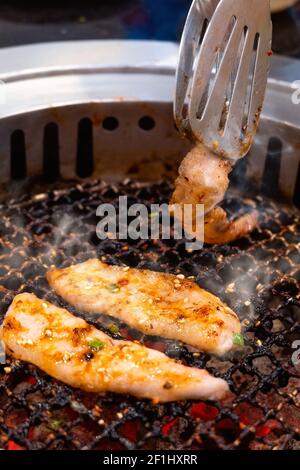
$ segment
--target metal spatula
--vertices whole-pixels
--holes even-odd
[[[248,151],[257,128],[265,93],[269,69],[272,29],[269,0],[194,0],[187,19],[182,38],[177,76],[175,107],[175,120],[180,131],[188,135],[194,140],[202,143],[217,154],[232,159],[242,158]]]

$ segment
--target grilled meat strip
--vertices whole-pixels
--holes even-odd
[[[116,317],[144,333],[182,341],[200,350],[210,353],[221,355],[232,349],[234,345],[234,334],[239,334],[241,329],[240,321],[234,312],[217,297],[202,289],[195,283],[190,280],[169,274],[117,266],[110,266],[94,258],[83,263],[71,266],[64,269],[55,269],[47,273],[47,277],[50,284],[63,299],[80,311],[97,314],[105,314]]]
[[[21,294],[16,296],[5,317],[1,330],[2,338],[7,352],[18,359],[35,364],[50,375],[72,386],[91,392],[108,392],[127,393],[139,397],[147,398],[162,402],[185,399],[221,399],[226,393],[229,387],[224,380],[215,378],[206,371],[184,366],[169,358],[162,353],[132,342],[114,340],[88,323],[65,310],[38,298],[31,294]]]

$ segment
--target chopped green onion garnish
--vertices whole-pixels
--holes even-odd
[[[105,346],[105,343],[98,339],[91,340],[88,344],[91,349],[95,351],[99,351],[101,349]]]
[[[238,333],[234,333],[233,336],[233,344],[241,347],[244,347],[245,343],[243,335],[239,333],[238,335]]]
[[[119,327],[115,324],[111,324],[109,327],[109,331],[113,334],[118,334],[119,332]]]
[[[50,422],[50,428],[54,431],[58,431],[60,428],[62,424],[62,421],[58,420],[59,419],[55,419]]]
[[[119,285],[115,283],[110,283],[112,284],[108,284],[106,288],[110,291],[113,292],[117,292],[119,289]]]

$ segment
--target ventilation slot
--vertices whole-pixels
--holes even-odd
[[[44,132],[43,149],[43,174],[47,181],[53,181],[59,178],[59,136],[58,127],[56,123],[50,123],[46,125]]]
[[[93,132],[92,121],[88,118],[84,118],[79,122],[78,129],[77,152],[76,167],[76,171],[77,175],[81,178],[85,178],[91,176],[93,172]]]
[[[296,207],[300,208],[300,165],[299,163],[298,170],[296,183],[294,195],[293,202],[294,203]]]
[[[214,52],[213,63],[211,70],[210,76],[203,94],[200,100],[197,115],[197,119],[201,120],[206,112],[208,103],[211,97],[217,82],[218,74],[220,68],[224,62],[225,58],[223,57],[226,55],[229,45],[231,39],[234,34],[237,23],[236,17],[234,15],[230,21],[226,32],[223,39],[223,42],[220,48]]]
[[[221,135],[224,135],[225,128],[227,121],[228,115],[233,94],[235,88],[240,66],[241,66],[242,55],[247,41],[248,33],[248,28],[246,25],[242,30],[238,48],[237,57],[230,76],[227,88],[225,95],[224,100],[222,111],[219,124],[219,131]]]
[[[269,142],[267,154],[262,182],[262,193],[270,197],[274,197],[278,196],[279,186],[279,182],[281,162],[282,148],[282,144],[281,140],[276,137],[272,137]]]
[[[247,89],[246,97],[245,102],[244,115],[243,119],[242,128],[244,130],[246,129],[249,123],[248,122],[249,115],[251,107],[251,103],[253,99],[254,85],[254,80],[257,62],[257,55],[259,46],[260,36],[258,32],[255,37],[252,54],[251,62],[250,66],[249,81]]]
[[[185,60],[189,62],[185,62],[185,66],[187,70],[184,79],[181,84],[184,88],[183,92],[184,94],[184,99],[182,105],[183,106],[182,113],[184,119],[187,115],[187,98],[190,90],[191,84],[191,78],[196,65],[196,61],[197,61],[200,48],[207,30],[209,25],[209,20],[206,18],[203,23],[199,36],[199,39],[197,43],[197,37],[195,32],[195,41],[193,45],[192,50],[185,54]],[[189,60],[190,54],[192,54],[192,56]]]
[[[12,133],[11,138],[11,179],[17,180],[25,178],[27,174],[26,163],[25,136],[23,130],[16,130]]]
[[[108,131],[112,131],[116,130],[119,126],[119,122],[118,119],[112,116],[111,116],[104,118],[103,124],[102,124],[104,129]]]
[[[210,21],[206,18],[203,23],[202,29],[200,35],[197,50],[198,50],[202,44],[205,35],[208,28],[209,22]]]
[[[145,131],[149,131],[155,128],[155,120],[150,116],[143,116],[139,121],[139,128]]]

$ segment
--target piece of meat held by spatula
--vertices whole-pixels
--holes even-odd
[[[233,220],[229,220],[227,215],[223,208],[217,206],[224,198],[229,185],[229,175],[234,166],[234,162],[226,159],[222,159],[200,144],[192,149],[184,159],[179,168],[179,175],[175,182],[175,189],[170,202],[170,207],[171,211],[175,204],[182,206],[182,213],[185,204],[191,204],[195,206],[198,204],[204,204],[204,241],[209,244],[226,244],[243,237],[252,232],[258,225],[258,215],[256,211],[245,214]],[[196,228],[196,220],[192,220],[192,226]],[[196,238],[200,239],[196,232]]]
[[[236,314],[217,297],[202,289],[195,283],[179,276],[163,273],[125,267],[106,265],[95,258],[82,263],[63,269],[55,269],[47,273],[48,282],[62,298],[81,312],[100,314],[106,314],[117,318],[148,335],[156,335],[181,341],[202,351],[221,355],[233,349],[235,336],[239,334],[241,329],[240,322]]]
[[[258,226],[257,213],[247,213],[230,221],[226,213],[218,204],[222,201],[229,184],[228,176],[236,162],[247,155],[250,149],[258,127],[266,89],[270,64],[272,29],[269,0],[193,0],[182,35],[176,79],[176,92],[174,106],[174,115],[176,124],[183,136],[188,136],[195,146],[182,162],[176,182],[171,204],[203,204],[205,213],[204,230],[193,230],[196,238],[210,244],[226,244],[247,235]]]
[[[94,327],[63,309],[42,300],[31,294],[21,294],[16,296],[5,317],[1,330],[2,338],[7,353],[18,359],[34,364],[56,379],[89,392],[112,392],[129,394],[162,402],[186,399],[220,399],[226,395],[229,387],[224,380],[215,378],[206,371],[184,366],[169,358],[164,354],[129,341],[114,340]]]

